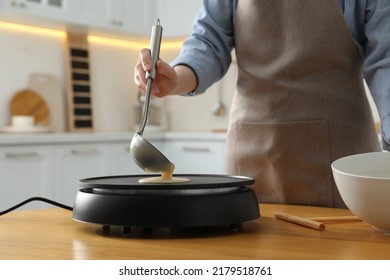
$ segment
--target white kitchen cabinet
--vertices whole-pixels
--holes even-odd
[[[36,18],[59,20],[70,20],[72,17],[71,5],[69,0],[2,0],[0,5],[0,9],[2,13],[6,13],[12,17],[13,14],[16,19],[20,16],[32,16]]]
[[[150,36],[151,28],[155,22],[156,18],[159,18],[164,29],[163,37],[180,37],[188,35],[191,30],[191,24],[194,17],[201,5],[201,0],[188,0],[184,1],[180,0],[102,0],[72,0],[74,3],[74,13],[73,18],[75,23],[80,23],[92,27],[99,27],[141,36]]]
[[[56,192],[56,198],[58,202],[71,206],[73,205],[79,187],[78,182],[80,179],[93,177],[106,176],[109,169],[109,146],[105,143],[100,143],[96,144],[70,144],[54,146],[54,161],[55,169],[54,178],[54,184]]]
[[[15,135],[0,135],[0,210],[7,209],[26,199],[37,196],[45,197],[72,207],[79,188],[79,179],[95,177],[121,175],[133,175],[146,174],[134,162],[129,153],[130,140],[133,134],[127,133],[90,134],[60,133],[25,136]],[[225,174],[225,141],[223,135],[204,133],[190,133],[163,133],[152,135],[146,135],[145,138],[166,155],[176,166],[175,173],[200,174]],[[28,209],[53,207],[47,203],[33,202],[22,208]]]
[[[225,174],[225,141],[197,140],[172,140],[166,140],[165,145],[164,152],[168,159],[175,164],[175,173],[198,174]]]
[[[145,0],[141,1],[137,0],[123,0],[121,4],[117,9],[116,13],[125,32],[127,33],[144,36],[145,34],[150,37],[151,28],[155,21],[155,13],[153,0]]]
[[[44,26],[64,29],[71,25],[73,31],[88,32],[94,32],[102,35],[106,34],[111,37],[119,34],[124,36],[131,35],[135,35],[143,37],[149,37],[151,32],[151,28],[155,22],[156,18],[159,18],[164,29],[163,37],[181,37],[186,36],[190,33],[192,21],[201,4],[200,0],[126,0],[2,0],[0,3],[0,19],[5,20],[10,20],[23,23],[43,25]]]
[[[73,19],[74,23],[81,24],[94,28],[98,27],[105,29],[118,31],[135,34],[145,34],[152,24],[150,13],[153,14],[153,10],[151,6],[151,0],[145,0],[141,1],[135,0],[73,0],[74,5],[73,14]]]
[[[109,175],[133,175],[143,173],[142,169],[139,168],[133,160],[130,154],[130,141],[126,141],[128,142],[114,143],[110,144],[110,166]]]
[[[111,156],[109,175],[134,175],[145,174],[145,171],[140,168],[134,161],[130,154],[130,140],[125,142],[113,143],[110,144],[110,158]],[[158,149],[164,153],[165,142],[163,139],[154,139],[149,141]]]
[[[76,23],[89,24],[95,26],[105,27],[110,25],[112,14],[111,8],[109,8],[109,3],[113,2],[108,0],[81,0],[77,1],[71,0],[74,6],[73,11],[73,21]]]
[[[172,138],[162,139],[150,139],[146,136],[145,138],[160,151],[171,161],[175,164],[175,173],[206,174],[225,174],[225,140],[209,140],[205,139],[199,140],[185,140]],[[138,167],[131,157],[129,151],[129,145],[128,141],[123,143],[118,143],[110,144],[110,158],[111,156],[109,175],[133,175],[146,174],[143,170]]]
[[[161,1],[155,0],[156,10],[156,17],[159,18],[164,29],[163,34],[164,37],[181,37],[188,36],[191,31],[192,22],[196,14],[201,6],[201,0],[165,0]]]
[[[5,210],[29,198],[39,196],[50,198],[54,198],[52,176],[53,169],[52,158],[52,149],[48,146],[42,146],[28,145],[26,146],[6,146],[0,147],[0,210]],[[48,206],[38,202],[33,202],[18,209],[22,209],[43,208]]]

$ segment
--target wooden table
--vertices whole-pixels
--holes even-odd
[[[364,222],[360,221],[326,224],[325,231],[317,231],[274,218],[274,212],[279,211],[303,217],[316,216],[337,216],[352,215],[348,210],[301,206],[262,204],[260,208],[262,217],[256,220],[244,223],[241,229],[233,231],[222,228],[211,230],[187,230],[171,231],[167,229],[160,229],[148,234],[139,229],[134,231],[130,237],[122,237],[119,228],[114,228],[109,235],[104,235],[101,226],[77,222],[72,220],[70,211],[56,208],[51,209],[13,212],[0,217],[0,259],[20,260],[18,259],[59,260],[78,259],[101,260],[105,259],[120,260],[138,259],[143,260],[153,259],[180,260],[215,260],[264,259],[268,260],[289,259],[304,260],[308,259],[327,260],[350,259],[354,260],[363,259],[390,259],[390,236],[380,233]]]

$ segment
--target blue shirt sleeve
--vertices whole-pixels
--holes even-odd
[[[381,122],[381,126],[383,139],[389,144],[390,142],[390,1],[386,0],[366,0],[364,11],[361,12],[362,36],[362,48],[364,63],[364,74],[366,81],[377,107]]]
[[[192,33],[190,37],[186,39],[182,47],[179,56],[170,65],[175,66],[181,64],[189,66],[196,74],[198,83],[196,89],[191,94],[195,95],[203,92],[214,83],[220,79],[227,71],[232,60],[231,55],[234,45],[234,37],[233,14],[235,10],[235,1],[227,0],[203,0],[201,8],[193,22]]]

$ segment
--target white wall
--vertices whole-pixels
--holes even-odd
[[[167,97],[166,108],[170,125],[174,128],[181,130],[191,130],[195,131],[210,130],[218,130],[227,128],[230,110],[229,110],[233,97],[236,78],[236,68],[233,64],[223,79],[212,86],[209,90],[202,94],[194,97],[179,97],[175,96],[171,97]],[[218,101],[222,101],[222,103],[226,108],[225,116],[217,116],[212,113],[212,110]]]
[[[50,73],[58,77],[64,77],[63,56],[63,38],[56,36],[39,35],[29,32],[18,31],[5,29],[0,29],[0,129],[9,122],[9,112],[8,107],[12,96],[17,92],[26,88],[30,73]],[[62,78],[62,87],[64,87]]]
[[[90,43],[90,50],[91,72],[93,99],[93,105],[96,131],[114,131],[129,130],[134,127],[133,114],[133,107],[136,102],[136,93],[137,89],[133,81],[133,66],[137,59],[136,52],[125,47],[112,46],[108,44]]]

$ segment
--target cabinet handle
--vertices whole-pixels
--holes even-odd
[[[75,149],[71,150],[71,154],[76,155],[83,155],[98,154],[98,150],[93,148],[91,149]]]
[[[11,1],[10,4],[11,6],[16,7],[25,8],[26,6],[27,5],[23,2],[19,3],[16,1]]]
[[[9,153],[5,153],[5,157],[8,158],[14,158],[12,159],[19,158],[34,158],[39,157],[39,154],[36,152],[29,152],[21,153],[17,153],[7,152]]]
[[[186,152],[203,152],[205,153],[210,152],[210,148],[206,147],[182,147],[182,150]]]
[[[111,20],[111,24],[117,26],[122,26],[123,24],[123,22],[119,20]]]

